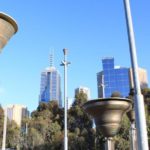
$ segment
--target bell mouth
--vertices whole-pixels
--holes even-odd
[[[98,129],[100,129],[102,133],[105,137],[111,137],[115,136],[118,132],[120,128],[120,126],[122,119],[123,115],[130,110],[131,110],[132,102],[130,99],[114,97],[110,98],[102,98],[91,100],[87,102],[82,106],[85,111],[95,120],[95,123]]]
[[[0,12],[0,18],[3,19],[8,22],[14,27],[14,31],[16,32],[14,32],[15,34],[18,30],[18,26],[15,20],[15,19],[8,15],[2,12]]]

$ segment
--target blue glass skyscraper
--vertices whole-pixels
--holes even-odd
[[[41,73],[41,77],[40,94],[40,102],[48,102],[52,100],[57,100],[60,107],[62,107],[61,90],[61,80],[60,75],[58,71],[55,67],[51,66],[47,68]]]
[[[105,94],[105,97],[110,97],[113,92],[120,92],[123,97],[124,97],[128,96],[130,89],[130,83],[129,72],[129,68],[121,67],[115,67],[114,64],[114,58],[106,58],[102,59],[102,65],[103,71],[102,71],[98,73],[97,74],[98,93],[98,97],[104,97]],[[104,90],[104,94],[103,92]]]

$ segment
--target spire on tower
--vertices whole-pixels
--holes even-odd
[[[54,50],[55,49],[51,50],[49,57],[50,68],[51,67],[55,66],[54,65]]]

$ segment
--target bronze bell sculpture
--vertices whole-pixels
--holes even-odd
[[[122,118],[124,113],[129,111],[130,110],[132,105],[132,101],[129,99],[116,97],[113,97],[109,98],[101,98],[93,100],[91,100],[87,102],[83,105],[83,109],[90,115],[92,116],[95,122],[96,126],[108,140],[109,141],[110,139],[110,143],[108,142],[108,144],[107,149],[111,149],[109,145],[111,145],[111,141],[112,137],[114,137],[118,132],[120,128]]]
[[[6,45],[9,40],[18,30],[18,26],[16,22],[13,18],[8,15],[4,13],[0,12],[0,52],[1,52],[3,47]]]

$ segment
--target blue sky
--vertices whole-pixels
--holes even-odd
[[[40,90],[40,75],[42,70],[49,65],[49,54],[53,48],[55,50],[54,63],[58,70],[60,71],[63,84],[63,67],[60,66],[61,60],[63,60],[63,55],[62,48],[68,48],[69,52],[68,59],[71,63],[68,69],[68,97],[70,98],[74,97],[74,89],[80,85],[89,87],[91,90],[91,98],[97,98],[97,92],[96,73],[102,69],[101,60],[104,57],[115,57],[115,64],[126,67],[130,67],[130,59],[125,17],[123,4],[123,0],[117,0],[113,1],[107,0],[102,1],[98,0],[44,0],[46,1],[38,0],[24,0],[26,1],[15,0],[11,1],[7,0],[1,0],[0,5],[1,11],[6,13],[13,17],[17,21],[19,29],[17,33],[7,44],[0,55],[0,103],[4,106],[10,104],[25,104],[31,111],[37,108],[38,102],[38,98]],[[150,30],[150,0],[131,0],[131,5],[136,43],[139,66],[147,69],[148,73],[148,78],[150,81],[150,57],[149,52]]]

